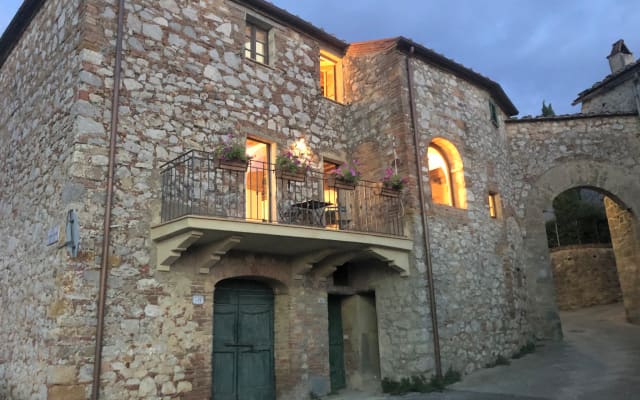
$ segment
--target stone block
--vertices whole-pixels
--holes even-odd
[[[70,385],[68,386],[52,386],[48,388],[47,400],[85,400],[87,397],[86,393],[86,389],[84,385]]]
[[[76,382],[77,371],[75,366],[70,366],[56,365],[54,366],[49,366],[47,370],[47,383],[55,385],[66,384],[71,384]]]

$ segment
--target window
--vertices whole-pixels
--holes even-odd
[[[342,102],[342,76],[341,61],[339,57],[325,51],[321,51],[319,61],[320,59],[320,78],[319,76],[320,89],[323,96],[327,98],[338,102]]]
[[[462,160],[455,146],[447,140],[440,138],[436,138],[428,145],[427,157],[427,161],[432,198],[433,203],[451,206],[458,208],[466,208],[466,195],[464,175]]]
[[[501,204],[500,206],[500,198],[498,193],[493,192],[489,192],[488,198],[489,210],[489,214],[491,218],[496,219],[499,217]]]
[[[494,125],[494,126],[498,127],[499,124],[498,119],[497,109],[495,104],[491,101],[489,101],[490,115],[491,120]]]
[[[269,29],[264,26],[260,26],[253,21],[247,19],[245,30],[245,42],[244,51],[245,57],[264,64],[268,64],[269,62],[268,52],[269,46]]]

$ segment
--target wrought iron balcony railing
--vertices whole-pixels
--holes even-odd
[[[302,175],[282,173],[266,163],[250,160],[246,168],[221,164],[211,153],[192,150],[163,165],[162,170],[162,221],[166,222],[187,215],[209,216],[260,222],[308,226],[328,229],[345,230],[403,236],[403,208],[399,197],[383,193],[380,184],[361,180],[354,188],[348,188],[319,171],[311,170]]]

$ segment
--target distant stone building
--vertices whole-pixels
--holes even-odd
[[[171,0],[26,0],[0,41],[0,238],[0,397],[12,399],[159,398],[204,399],[303,399],[346,387],[375,390],[381,380],[431,374],[450,367],[468,373],[517,350],[530,339],[561,335],[542,214],[556,195],[571,187],[590,186],[609,193],[613,242],[628,319],[640,321],[637,287],[638,248],[635,210],[640,209],[638,114],[627,97],[604,110],[587,111],[587,101],[600,105],[618,80],[638,84],[629,65],[606,79],[613,83],[580,95],[586,114],[546,118],[510,119],[518,111],[497,83],[405,37],[348,44],[263,0],[210,0],[194,2]],[[407,179],[400,194],[383,184],[388,169]],[[341,180],[344,162],[360,171],[355,183]],[[247,152],[249,162],[228,162]]]

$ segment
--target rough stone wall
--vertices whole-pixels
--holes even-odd
[[[345,83],[347,99],[351,102],[347,119],[350,123],[351,141],[355,156],[361,162],[365,177],[373,181],[380,181],[386,168],[393,167],[396,159],[399,174],[408,178],[408,185],[402,196],[404,217],[405,234],[416,239],[412,254],[411,279],[399,278],[397,273],[369,268],[355,269],[352,274],[357,288],[375,289],[380,337],[379,341],[382,378],[398,379],[414,375],[431,375],[434,367],[432,337],[425,279],[424,247],[421,241],[421,231],[413,225],[420,222],[417,216],[417,182],[410,125],[405,57],[397,50],[386,50],[367,52],[351,48],[345,59]]]
[[[126,3],[123,74],[112,236],[112,266],[109,272],[102,380],[102,397],[118,399],[178,395],[185,399],[201,399],[211,391],[211,302],[198,312],[189,303],[189,293],[200,290],[202,281],[213,282],[200,276],[191,276],[187,281],[180,273],[155,271],[154,247],[149,236],[149,228],[160,221],[160,165],[190,149],[211,150],[230,131],[241,138],[251,135],[273,142],[281,150],[303,137],[318,161],[324,151],[345,152],[343,114],[344,106],[320,98],[317,77],[318,42],[268,19],[264,20],[273,25],[275,50],[272,65],[266,66],[243,58],[245,9],[230,1],[185,2],[140,0]],[[88,28],[92,58],[81,73],[89,73],[97,85],[87,90],[85,106],[88,112],[79,136],[86,139],[75,154],[79,173],[88,180],[106,175],[106,145],[98,138],[108,127],[110,115],[109,99],[112,76],[115,7],[112,1],[91,0],[92,24]],[[316,379],[328,379],[328,363],[322,363],[325,337],[309,335],[304,320],[326,324],[326,317],[307,317],[305,313],[321,309],[313,290],[294,285],[290,290],[296,305],[290,309],[291,330],[309,343],[278,354],[276,358],[291,365],[289,372],[279,372],[278,381],[289,382],[279,392],[282,398],[300,398],[308,394]],[[88,228],[101,225],[104,186],[85,190],[80,211]],[[243,262],[235,259],[234,272],[226,276],[242,275]],[[99,254],[99,243],[97,239],[89,250]],[[206,294],[211,298],[212,283],[207,283]],[[296,341],[276,346],[297,346]],[[280,268],[286,272],[286,264],[280,261]]]
[[[0,236],[4,244],[0,248],[0,363],[0,398],[23,399],[86,399],[85,383],[90,380],[90,339],[92,332],[92,318],[84,318],[84,313],[92,310],[93,304],[76,291],[78,282],[86,275],[77,262],[68,260],[66,250],[57,248],[64,240],[66,213],[73,205],[78,192],[69,172],[73,161],[73,133],[77,125],[77,109],[76,102],[79,64],[82,56],[78,50],[81,33],[79,21],[82,10],[79,1],[52,0],[47,2],[35,17],[5,62],[0,68],[0,172]],[[54,226],[60,226],[61,240],[57,245],[47,246],[47,231]]]
[[[617,86],[600,94],[600,93],[591,98],[582,102],[581,111],[583,113],[595,113],[616,112],[620,113],[629,112],[637,112],[637,105],[635,100],[634,85],[635,84],[631,78]]]
[[[499,125],[495,127],[490,118],[489,94],[465,81],[424,63],[415,60],[415,85],[420,148],[423,155],[423,169],[427,167],[426,149],[433,138],[444,138],[456,147],[462,158],[468,208],[462,209],[431,203],[430,189],[426,194],[429,208],[428,216],[443,364],[444,368],[451,367],[466,372],[479,368],[496,358],[498,354],[508,356],[526,340],[527,329],[520,275],[520,229],[516,220],[507,141],[503,120],[506,116],[499,110]],[[498,192],[502,200],[501,216],[495,220],[489,217],[488,191]],[[426,170],[422,178],[426,188],[430,188]],[[416,218],[415,226],[420,227]]]
[[[640,324],[640,241],[638,237],[638,220],[636,215],[628,208],[606,197],[604,202],[612,239],[613,248],[615,255],[621,289],[622,289],[623,300],[628,320],[633,323]]]
[[[640,122],[636,116],[596,116],[572,117],[529,120],[511,120],[507,124],[512,161],[510,167],[514,189],[514,204],[517,204],[516,215],[523,229],[524,250],[523,255],[531,309],[530,319],[534,333],[540,337],[557,337],[560,333],[560,326],[555,299],[553,280],[542,212],[552,208],[552,200],[565,190],[576,187],[588,187],[600,190],[606,194],[615,198],[633,210],[637,209],[640,189],[636,178],[640,170],[638,157],[640,146],[638,135],[640,131]]]
[[[590,245],[567,246],[552,249],[550,256],[552,265],[558,306],[559,310],[573,310],[598,305],[614,303],[623,300],[616,268],[616,261],[614,253],[611,247],[607,245]]]

